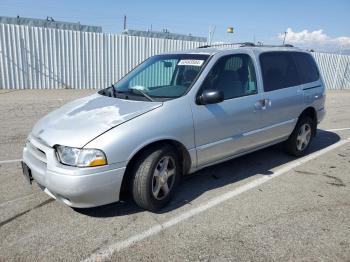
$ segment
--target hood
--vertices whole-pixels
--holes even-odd
[[[68,146],[81,148],[96,137],[110,129],[138,116],[161,106],[162,102],[135,101],[129,100],[123,100],[96,94],[73,101],[50,113],[40,120],[34,127],[31,134],[43,141],[51,147],[58,144]]]

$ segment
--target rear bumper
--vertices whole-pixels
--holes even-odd
[[[40,145],[34,141],[35,146],[47,155],[47,164],[44,159],[39,159],[28,146],[23,149],[23,162],[30,168],[32,177],[43,191],[52,197],[65,204],[72,207],[84,208],[89,207],[93,207],[119,201],[119,197],[120,189],[125,170],[125,167],[106,166],[93,168],[80,168],[68,167],[55,163],[56,159],[51,159],[54,155],[51,148]]]

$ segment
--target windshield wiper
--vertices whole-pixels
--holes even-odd
[[[116,98],[117,97],[116,92],[116,90],[114,84],[111,84],[113,97]]]
[[[135,90],[137,91],[149,100],[149,101],[154,102],[156,101],[153,99],[141,89],[143,89],[143,86],[142,88],[139,86],[135,86],[133,87],[132,87],[127,88],[131,90]]]

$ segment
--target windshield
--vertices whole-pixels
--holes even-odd
[[[122,79],[120,81],[113,85],[115,95],[118,97],[122,96],[122,98],[140,100],[159,100],[176,98],[184,95],[194,82],[209,56],[207,55],[181,54],[175,54],[173,55],[158,55],[150,58],[138,66]]]

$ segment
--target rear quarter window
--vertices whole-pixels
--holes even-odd
[[[297,67],[291,52],[282,52],[275,51],[271,52],[266,52],[261,54],[259,58],[261,66],[264,88],[265,92],[272,91],[285,88],[299,85],[300,83]]]
[[[293,56],[297,65],[301,83],[302,84],[313,82],[318,80],[320,76],[319,73],[316,63],[312,56],[307,53],[295,52],[294,51]]]

